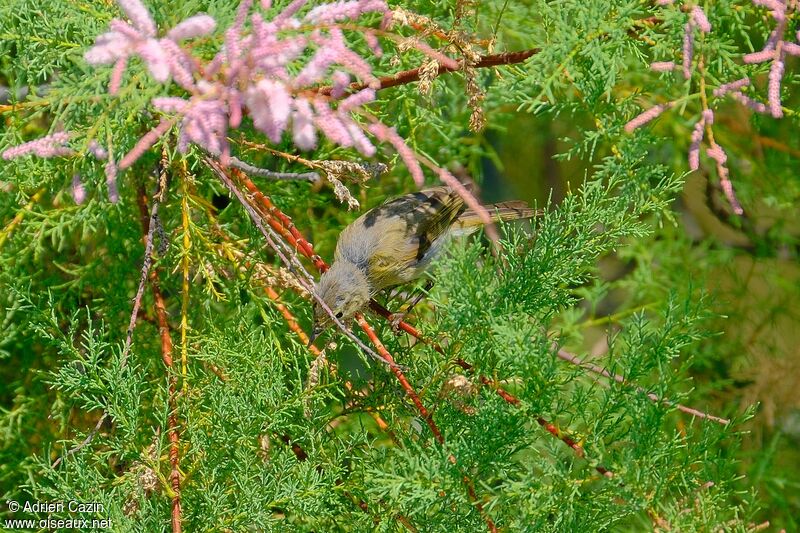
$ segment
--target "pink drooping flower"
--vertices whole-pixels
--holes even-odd
[[[712,92],[715,97],[720,97],[730,92],[735,91],[740,91],[741,89],[750,85],[750,79],[746,77],[735,81],[723,84],[718,87]]]
[[[294,101],[294,110],[292,114],[293,138],[295,145],[304,150],[310,150],[316,147],[317,142],[316,131],[313,114],[310,103],[305,99],[297,97]]]
[[[785,68],[785,64],[781,52],[781,42],[776,49],[776,58],[773,62],[768,77],[768,102],[770,111],[773,117],[778,118],[783,117],[783,112],[781,104],[780,93],[781,83]]]
[[[375,12],[384,13],[388,11],[388,5],[382,0],[354,0],[344,1],[340,1],[319,5],[308,12],[304,18],[307,21],[317,24],[330,24],[349,19],[355,19],[364,14],[370,12]]]
[[[743,105],[756,112],[764,114],[768,112],[767,106],[764,104],[749,97],[738,91],[733,92],[729,93],[732,98],[737,101]]]
[[[281,136],[287,127],[292,107],[292,98],[283,83],[265,79],[250,87],[245,96],[245,100],[256,128],[265,133],[272,143],[280,143]]]
[[[701,118],[696,122],[691,136],[691,140],[688,155],[688,164],[690,169],[694,171],[699,168],[700,158],[700,145],[704,136],[704,130],[706,123],[705,116],[701,116]]]
[[[707,33],[711,32],[711,25],[703,9],[698,6],[694,6],[691,13],[692,19],[700,30],[704,33]]]
[[[86,191],[81,179],[81,176],[78,172],[73,175],[71,186],[71,192],[73,199],[76,204],[80,205],[85,201],[86,197]]]
[[[68,156],[76,153],[66,145],[71,137],[71,132],[58,132],[53,134],[6,149],[2,154],[3,159],[8,160],[31,154],[39,157],[46,158]]]
[[[90,65],[102,65],[114,63],[109,89],[110,94],[114,94],[118,91],[127,60],[132,55],[140,56],[155,80],[162,83],[167,81],[172,75],[182,87],[188,89],[192,84],[192,73],[195,67],[186,53],[177,43],[181,40],[201,36],[212,32],[216,25],[214,19],[206,15],[196,15],[185,20],[168,32],[167,37],[160,39],[156,39],[156,26],[149,12],[139,0],[118,0],[118,3],[130,20],[131,24],[119,19],[113,19],[109,26],[109,31],[97,37],[94,45],[83,56]]]
[[[666,72],[674,70],[677,67],[673,61],[665,61],[663,62],[654,62],[650,64],[651,70],[658,72]]]
[[[396,131],[393,127],[391,128],[379,122],[376,121],[368,126],[368,131],[381,141],[390,143],[395,149],[409,170],[417,186],[422,186],[424,183],[424,174],[415,154],[405,141]]]
[[[691,76],[691,69],[693,57],[694,44],[693,37],[693,29],[694,25],[692,20],[686,23],[684,30],[682,70],[685,79],[689,79]]]
[[[657,105],[640,114],[628,122],[624,127],[625,131],[629,133],[653,120],[665,111],[674,105],[673,101]]]
[[[708,156],[715,160],[721,187],[735,214],[740,215],[745,213],[735,194],[732,183],[730,179],[729,171],[726,165],[727,159],[727,155],[720,145],[713,143],[706,151]]]

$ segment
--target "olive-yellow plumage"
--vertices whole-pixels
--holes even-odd
[[[316,294],[330,309],[337,318],[346,320],[364,308],[375,295],[386,288],[407,283],[420,278],[452,236],[468,234],[476,230],[483,223],[478,214],[467,207],[459,194],[448,187],[436,187],[398,197],[370,210],[345,228],[339,236],[332,265],[321,277],[315,288]],[[494,221],[530,218],[536,213],[523,202],[507,202],[485,206]],[[315,324],[312,339],[334,322],[320,305],[315,304],[314,311]]]

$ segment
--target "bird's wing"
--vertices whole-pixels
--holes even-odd
[[[447,187],[436,187],[405,195],[389,201],[365,214],[360,221],[364,228],[377,230],[380,235],[379,243],[371,253],[369,259],[369,268],[374,280],[379,279],[378,285],[384,287],[406,282],[413,278],[418,264],[424,257],[435,241],[446,233],[465,208],[463,201],[458,194]]]

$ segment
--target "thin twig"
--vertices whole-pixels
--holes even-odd
[[[525,51],[511,52],[482,56],[479,61],[472,65],[472,68],[483,68],[514,64],[523,62],[540,51],[539,49],[530,49]],[[377,88],[378,90],[419,81],[421,68],[422,67],[399,72],[388,76],[379,78]],[[332,86],[322,86],[311,90],[309,92],[330,96],[333,88]],[[349,90],[351,93],[360,91],[368,87],[367,83],[355,82],[350,85]],[[440,65],[435,77],[446,73],[454,72],[456,69]]]
[[[273,180],[302,180],[314,183],[318,182],[320,178],[319,174],[315,172],[297,173],[277,172],[257,167],[231,156],[229,159],[229,165],[256,176],[263,177]]]
[[[688,407],[668,399],[658,397],[656,394],[648,392],[642,387],[637,385],[633,385],[625,380],[623,376],[609,372],[604,368],[592,363],[582,360],[576,355],[559,348],[556,355],[561,359],[575,365],[610,379],[616,382],[627,386],[631,386],[639,393],[644,394],[652,401],[656,403],[663,403],[693,416],[726,425],[730,423],[729,419],[723,418]]]

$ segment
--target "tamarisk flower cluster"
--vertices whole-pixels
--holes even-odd
[[[280,143],[286,133],[300,150],[316,149],[320,136],[337,145],[351,147],[368,158],[378,151],[368,135],[394,146],[419,186],[424,180],[418,157],[397,132],[368,113],[364,107],[375,100],[380,83],[367,59],[352,49],[345,36],[345,24],[371,12],[382,15],[384,25],[391,23],[391,13],[385,0],[341,0],[312,7],[304,16],[298,15],[309,0],[293,0],[268,21],[250,0],[241,1],[234,23],[224,31],[223,47],[209,62],[195,57],[182,41],[213,34],[217,29],[217,22],[206,14],[193,15],[162,34],[142,0],[116,0],[127,20],[114,18],[83,57],[91,66],[112,65],[108,91],[117,95],[131,58],[138,57],[156,82],[166,84],[173,81],[188,94],[184,97],[154,97],[150,103],[160,116],[158,124],[146,134],[116,163],[104,149],[105,169],[110,198],[116,199],[116,173],[128,168],[174,127],[179,127],[178,150],[184,154],[192,144],[217,157],[224,166],[231,162],[231,149],[228,142],[228,130],[239,128],[245,116],[273,143]],[[3,155],[7,159],[27,154],[49,157],[74,154],[62,144],[70,137],[65,132],[6,150]],[[403,50],[412,48],[453,71],[460,63],[418,40],[397,36]],[[377,32],[367,27],[360,32],[374,55],[382,55]],[[329,79],[332,83],[329,92],[316,90]],[[261,0],[262,11],[271,9],[271,0]]]
[[[796,3],[792,0],[752,0],[755,5],[767,7],[777,24],[767,40],[762,51],[746,54],[743,59],[745,63],[754,64],[772,61],[772,63],[768,77],[768,106],[770,114],[776,118],[781,118],[783,114],[780,95],[781,84],[785,69],[785,54],[800,56],[800,44],[793,42],[788,42],[784,40],[787,24],[788,11],[796,9]],[[796,36],[800,41],[800,30]]]

